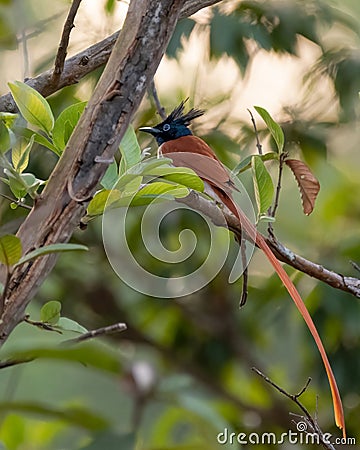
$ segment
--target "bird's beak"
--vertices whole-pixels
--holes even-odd
[[[160,130],[156,129],[158,128],[148,127],[142,127],[138,129],[140,130],[139,131],[145,132],[153,135],[156,135],[160,133]]]

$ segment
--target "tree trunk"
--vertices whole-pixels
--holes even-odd
[[[101,78],[64,152],[52,174],[45,189],[36,202],[34,207],[20,228],[18,234],[22,242],[24,253],[36,248],[54,243],[67,242],[84,214],[88,203],[108,166],[107,162],[95,162],[100,159],[109,162],[117,150],[122,137],[141,101],[149,83],[153,78],[177,22],[180,12],[186,0],[131,0],[125,23]],[[49,255],[34,260],[16,269],[12,275],[8,285],[4,308],[0,324],[0,345],[2,345],[16,325],[23,320],[25,308],[53,267],[56,261],[56,255]]]

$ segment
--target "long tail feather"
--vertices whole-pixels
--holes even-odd
[[[318,332],[308,311],[297,290],[282,266],[277,259],[262,236],[258,234],[257,237],[257,244],[265,254],[277,273],[293,300],[295,304],[306,323],[316,343],[324,364],[328,378],[331,390],[336,424],[343,432],[344,438],[346,435],[342,403],[336,381],[331,367],[324,347]]]
[[[256,242],[258,246],[265,254],[281,280],[290,295],[303,318],[314,339],[323,361],[329,382],[332,395],[335,420],[336,425],[343,431],[343,437],[346,437],[346,433],[344,416],[342,403],[340,395],[334,375],[324,347],[318,332],[312,319],[302,299],[295,286],[282,266],[262,236],[244,214],[241,210],[237,208],[232,199],[228,196],[223,196],[224,202],[228,207],[239,219],[243,228],[249,236],[255,236]]]
[[[195,136],[189,135],[165,143],[161,145],[162,153],[171,157],[175,166],[183,166],[192,168],[200,177],[210,185],[213,191],[220,199],[240,221],[243,228],[251,240],[252,238],[265,254],[292,298],[299,311],[306,323],[316,343],[324,364],[328,378],[332,394],[336,426],[343,430],[343,435],[345,438],[345,424],[342,404],[338,388],[325,350],[320,337],[309,313],[296,288],[283,268],[262,236],[241,210],[237,208],[235,203],[231,197],[231,193],[234,188],[226,170],[213,151],[203,140]]]

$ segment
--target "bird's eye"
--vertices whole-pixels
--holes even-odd
[[[164,130],[165,132],[170,130],[170,125],[168,124],[164,124],[163,128],[163,132]]]

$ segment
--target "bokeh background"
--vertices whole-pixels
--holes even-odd
[[[269,386],[250,369],[255,366],[292,394],[300,390],[309,376],[313,380],[301,400],[313,415],[317,411],[320,428],[338,438],[341,434],[334,425],[330,393],[324,367],[311,337],[285,290],[262,255],[257,251],[249,267],[249,297],[245,308],[238,309],[242,280],[230,285],[227,280],[236,254],[236,242],[222,271],[206,288],[186,298],[168,300],[146,297],[132,290],[113,273],[102,246],[101,218],[74,234],[73,241],[89,246],[90,252],[63,255],[27,310],[33,320],[38,319],[41,306],[49,300],[62,301],[62,314],[91,329],[125,321],[129,330],[102,340],[89,348],[83,364],[69,350],[46,359],[44,351],[38,360],[0,371],[0,448],[12,450],[87,449],[195,450],[225,448],[249,448],[253,445],[219,444],[216,436],[226,428],[237,433],[285,432],[295,428],[291,414],[301,414],[297,407]],[[321,188],[314,212],[308,217],[303,214],[298,189],[290,171],[285,172],[275,230],[277,237],[295,252],[338,272],[358,278],[359,274],[349,261],[360,262],[359,219],[360,66],[359,35],[360,3],[356,0],[225,1],[180,22],[155,79],[159,97],[168,111],[188,96],[188,105],[206,109],[206,115],[194,124],[194,132],[206,140],[228,167],[233,168],[243,157],[256,152],[253,130],[247,110],[256,105],[266,108],[284,128],[287,152],[306,161],[320,181]],[[360,444],[359,424],[360,410],[360,307],[357,299],[289,269],[323,337],[343,398],[348,432]],[[0,2],[0,94],[8,93],[7,82],[37,75],[52,66],[62,28],[70,3],[62,0],[4,0]],[[127,2],[84,0],[77,16],[69,56],[106,37],[121,26],[127,7]],[[21,323],[2,350],[2,360],[18,349],[56,347],[65,337]],[[88,100],[100,75],[101,69],[48,98],[56,115],[73,102]],[[201,220],[194,215],[178,214],[161,230],[165,245],[176,250],[179,231],[190,226],[199,237],[200,248],[209,245]],[[33,150],[29,169],[40,178],[47,178],[56,161],[56,156],[40,146]],[[8,200],[0,200],[0,233],[15,232],[26,211],[10,210]],[[145,98],[133,122],[135,128],[159,121],[151,96]],[[135,254],[141,250],[135,211],[134,226],[128,237]],[[272,146],[260,117],[255,117],[265,152]],[[252,196],[251,174],[245,173],[240,177]],[[256,448],[303,448],[289,444],[263,445]],[[155,146],[148,136],[138,136],[142,147]],[[189,264],[198,265],[196,253]],[[145,253],[141,252],[142,263],[147,264]],[[269,165],[275,178],[277,168]]]

